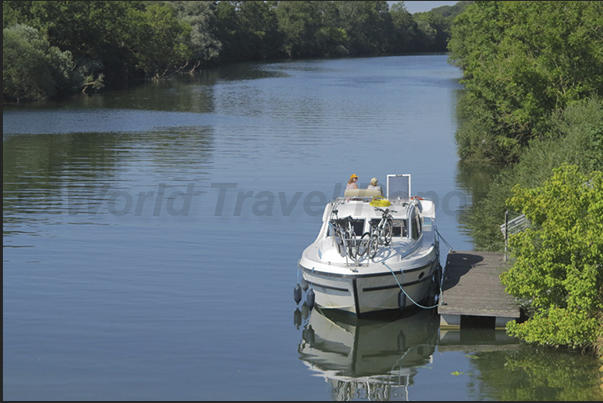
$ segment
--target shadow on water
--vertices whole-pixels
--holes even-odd
[[[316,308],[308,315],[306,323],[302,327],[302,339],[298,346],[299,357],[315,375],[323,377],[330,385],[332,400],[366,399],[371,400],[408,400],[408,386],[412,384],[412,378],[417,372],[417,368],[431,363],[438,339],[439,318],[430,310],[422,310],[413,315],[392,320],[378,319],[357,319],[348,315]]]

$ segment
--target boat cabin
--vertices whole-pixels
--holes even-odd
[[[416,199],[410,197],[411,187],[410,188],[411,179],[409,174],[402,175],[387,175],[386,198],[383,197],[380,191],[372,189],[346,189],[343,198],[337,198],[328,205],[322,218],[327,231],[326,236],[332,236],[328,227],[328,221],[333,218],[340,218],[351,216],[355,235],[359,237],[366,232],[370,232],[371,224],[375,225],[379,223],[383,215],[377,208],[390,210],[393,217],[393,237],[405,239],[417,239],[421,236],[423,221],[430,217],[421,217],[422,206]]]
[[[388,206],[380,207],[370,203],[374,200],[372,196],[364,197],[358,197],[355,192],[347,191],[345,196],[354,195],[354,197],[349,197],[339,198],[330,203],[330,208],[325,209],[325,213],[323,217],[323,221],[326,225],[331,218],[340,218],[351,216],[355,235],[359,237],[366,232],[370,232],[371,224],[376,225],[382,220],[382,212],[377,209],[378,208],[383,210],[388,209],[391,213],[393,217],[393,237],[414,239],[418,239],[422,231],[422,221],[419,214],[419,204],[411,199],[401,200],[403,199],[395,200]],[[325,236],[332,236],[327,224],[326,228],[329,232]]]

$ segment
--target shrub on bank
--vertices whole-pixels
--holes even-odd
[[[52,47],[39,31],[26,25],[18,24],[3,30],[3,95],[17,101],[22,100],[38,100],[57,95],[73,86],[73,79],[72,72],[73,62],[70,51],[61,52],[57,47]]]
[[[532,226],[509,237],[509,245],[514,261],[510,269],[501,275],[501,281],[506,287],[506,291],[523,301],[529,312],[529,319],[522,323],[511,322],[506,326],[509,333],[528,342],[552,346],[568,346],[572,348],[594,347],[603,329],[599,321],[603,306],[603,171],[594,171],[587,175],[581,174],[576,165],[564,165],[553,171],[554,175],[541,186],[530,188],[515,185],[507,204],[526,215]]]

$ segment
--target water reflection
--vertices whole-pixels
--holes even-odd
[[[300,358],[317,376],[322,376],[331,385],[331,399],[336,400],[409,400],[408,386],[413,384],[413,378],[419,367],[431,363],[438,337],[439,320],[432,310],[421,310],[412,315],[393,320],[357,319],[346,315],[315,308],[309,315],[302,331],[302,339],[298,347]]]
[[[469,366],[466,372],[459,373],[455,375],[466,378],[467,391],[470,401],[601,401],[603,397],[600,386],[601,382],[597,376],[597,358],[561,348],[550,348],[528,345],[508,335],[504,329],[482,328],[475,325],[461,329],[451,330],[441,329],[437,350],[443,354],[440,359],[444,360],[447,354],[462,353],[469,359]]]
[[[213,132],[203,127],[180,127],[167,130],[127,133],[72,133],[60,135],[47,134],[29,135],[13,135],[3,139],[3,209],[4,235],[25,234],[40,234],[39,224],[89,223],[106,224],[107,213],[119,218],[125,215],[134,216],[168,214],[171,206],[173,210],[181,209],[187,193],[193,193],[192,186],[196,185],[194,196],[198,199],[200,189],[207,180],[207,171],[212,162],[213,144]],[[162,190],[163,199],[159,200],[158,194]],[[179,199],[174,201],[170,199],[178,195]]]

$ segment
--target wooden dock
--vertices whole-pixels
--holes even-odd
[[[443,291],[438,310],[440,317],[440,326],[446,328],[459,328],[466,325],[477,324],[481,327],[486,326],[502,329],[508,321],[520,318],[520,311],[512,296],[504,292],[504,287],[501,283],[499,276],[508,264],[503,258],[503,254],[494,252],[465,252],[451,251],[448,255],[444,275]]]

